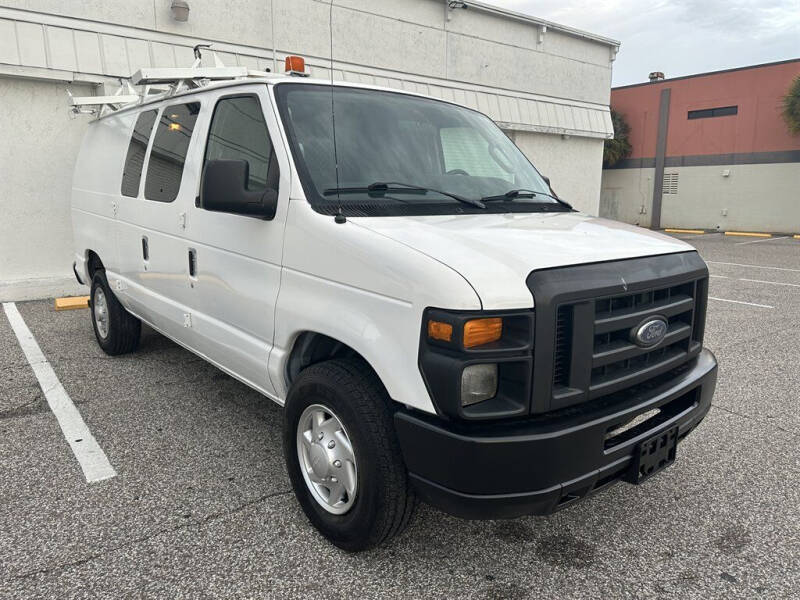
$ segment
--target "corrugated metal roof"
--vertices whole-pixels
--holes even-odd
[[[182,36],[100,24],[75,19],[0,8],[0,73],[64,81],[86,81],[95,83],[106,78],[128,77],[139,68],[151,66],[175,67],[192,64],[191,40]],[[603,138],[612,137],[613,133],[608,106],[506,90],[497,88],[337,63],[334,73],[335,80],[375,85],[420,93],[465,105],[487,114],[504,129]],[[273,66],[272,51],[220,43],[214,48],[225,63],[264,70]],[[308,62],[315,77],[330,78],[330,71],[320,59],[309,58]]]

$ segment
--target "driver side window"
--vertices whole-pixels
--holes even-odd
[[[267,188],[278,190],[279,169],[260,103],[255,95],[221,98],[216,105],[210,127],[204,162],[220,159],[231,160],[246,160],[249,165],[249,175],[247,185],[248,191],[259,191]]]

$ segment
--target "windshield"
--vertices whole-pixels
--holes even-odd
[[[335,86],[304,84],[278,84],[275,89],[278,105],[307,197],[315,209],[331,215],[341,208],[345,215],[452,214],[464,212],[527,212],[537,210],[566,210],[565,206],[552,197],[550,187],[511,140],[487,117],[475,111],[444,102],[397,93]],[[483,204],[479,200],[505,195],[513,190],[522,190],[526,193],[510,194],[505,201]]]

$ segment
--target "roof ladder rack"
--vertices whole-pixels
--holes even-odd
[[[214,52],[211,52],[214,62],[214,67],[202,67],[200,48],[209,48],[209,45],[196,45],[194,49],[195,60],[190,67],[150,67],[139,69],[128,79],[120,79],[120,87],[114,95],[75,97],[67,90],[70,100],[70,107],[74,114],[93,114],[99,117],[108,112],[113,112],[127,105],[136,104],[150,98],[152,87],[168,86],[168,90],[158,90],[163,97],[169,97],[181,91],[203,87],[215,81],[243,79],[251,77],[266,77],[270,72],[254,70],[244,67],[226,67]],[[142,86],[143,90],[140,94],[133,86]]]
[[[74,97],[68,89],[69,103],[73,113],[78,114],[98,114],[99,117],[106,107],[112,110],[117,110],[123,106],[133,103],[138,103],[141,97],[131,85],[128,80],[120,79],[120,87],[115,94],[103,96]]]

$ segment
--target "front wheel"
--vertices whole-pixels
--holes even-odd
[[[297,499],[312,524],[336,546],[349,551],[359,551],[378,545],[403,531],[410,521],[416,504],[396,438],[387,396],[379,380],[367,365],[359,361],[333,360],[311,366],[301,372],[289,392],[284,413],[284,450],[288,473]]]
[[[118,355],[134,351],[138,346],[140,338],[141,328],[141,321],[125,310],[111,290],[104,271],[99,269],[93,276],[91,287],[91,314],[93,326],[97,341],[104,352],[110,355]]]

